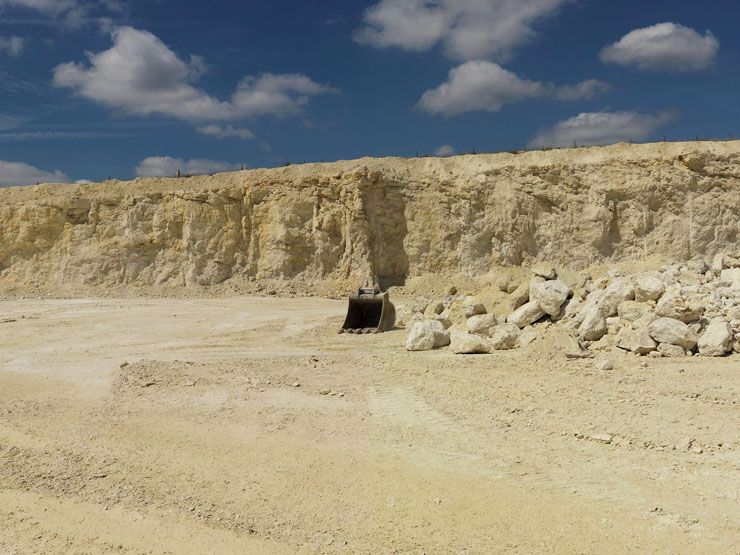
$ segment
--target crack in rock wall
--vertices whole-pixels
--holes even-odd
[[[528,265],[541,260],[576,269],[594,264],[635,260],[682,261],[737,250],[740,221],[740,141],[630,145],[506,154],[410,159],[369,159],[176,179],[138,179],[134,181],[76,185],[55,184],[0,189],[0,287],[7,291],[28,288],[57,288],[64,285],[211,286],[232,279],[330,282],[341,288],[373,283],[386,287],[425,273],[482,275],[500,266]]]

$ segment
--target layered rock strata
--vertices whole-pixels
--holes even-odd
[[[498,266],[530,264],[544,260],[562,267],[580,268],[597,263],[637,260],[684,261],[737,250],[740,225],[740,141],[629,145],[507,154],[408,159],[389,158],[315,164],[178,179],[138,179],[134,181],[76,185],[50,184],[32,187],[0,189],[0,288],[5,291],[72,286],[211,286],[228,280],[327,283],[341,290],[371,283],[386,287],[423,274],[485,274]],[[643,294],[652,295],[650,283]]]

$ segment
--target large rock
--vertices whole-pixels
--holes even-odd
[[[636,321],[637,320],[646,314],[652,312],[652,307],[644,303],[635,301],[624,301],[618,305],[617,313],[621,319],[630,322]]]
[[[698,341],[698,351],[700,355],[707,356],[723,356],[732,350],[733,336],[733,332],[731,326],[726,320],[720,319],[716,319],[711,321]]]
[[[636,354],[643,355],[655,350],[657,346],[656,342],[652,339],[646,329],[636,330],[628,328],[623,328],[617,336],[618,343],[617,344],[618,347],[632,352]]]
[[[465,354],[488,353],[490,352],[490,347],[487,341],[481,337],[477,335],[459,331],[457,330],[453,330],[450,336],[451,341],[450,348],[454,354]]]
[[[597,307],[592,307],[587,313],[578,329],[579,336],[586,341],[596,341],[600,339],[608,332],[608,329],[605,316],[601,309]]]
[[[529,298],[530,284],[530,280],[523,280],[510,296],[509,303],[508,307],[510,311],[514,311],[523,305],[528,302]]]
[[[704,307],[697,303],[689,303],[682,294],[681,285],[676,285],[667,289],[658,302],[655,311],[658,316],[663,317],[676,319],[688,324],[697,320],[701,317],[704,311]]]
[[[529,299],[540,307],[543,311],[551,316],[557,316],[561,311],[563,305],[571,293],[570,287],[561,280],[549,280],[551,281],[540,282],[532,284],[530,288]]]
[[[667,343],[659,343],[657,350],[663,357],[670,358],[674,358],[683,357],[687,354],[683,347]]]
[[[695,333],[685,323],[673,318],[662,317],[655,320],[649,324],[647,329],[649,334],[652,339],[659,343],[665,343],[682,346],[685,350],[691,350],[697,345],[697,338]]]
[[[528,302],[509,315],[506,321],[517,325],[520,329],[541,319],[546,313],[540,306],[533,302]]]
[[[512,349],[515,347],[520,335],[520,330],[518,326],[512,323],[506,323],[492,328],[491,337],[489,341],[490,346],[495,350],[505,350]]]
[[[466,325],[469,332],[472,333],[484,336],[488,336],[492,328],[498,324],[496,317],[492,314],[478,314],[468,318]]]
[[[635,281],[635,301],[640,302],[646,302],[650,300],[657,300],[663,293],[665,288],[662,279],[654,273],[645,273],[638,275]]]
[[[436,347],[447,346],[450,342],[450,337],[443,325],[439,321],[433,320],[429,320],[421,322],[416,322],[412,327],[407,337],[405,344],[406,350],[411,351],[423,351],[430,350]]]
[[[476,315],[482,315],[488,313],[483,303],[475,301],[470,302],[466,303],[464,313],[466,318],[470,318]]]
[[[599,305],[604,317],[609,317],[617,314],[618,306],[624,301],[633,300],[635,295],[634,288],[631,278],[627,277],[617,277],[612,279],[608,286],[605,289]]]

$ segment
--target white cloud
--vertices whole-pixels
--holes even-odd
[[[18,56],[22,51],[25,45],[26,39],[15,36],[10,37],[0,37],[0,52],[4,51],[11,56]]]
[[[283,116],[293,115],[300,113],[301,107],[309,103],[309,95],[330,94],[335,94],[339,92],[337,89],[318,84],[307,77],[299,74],[264,74],[259,77],[247,77],[242,80],[233,96],[233,104],[240,116],[268,115]]]
[[[226,138],[233,137],[245,139],[250,139],[256,137],[249,129],[243,128],[236,128],[230,125],[226,126],[215,124],[209,124],[207,125],[197,127],[197,131],[202,134],[213,136],[220,138]]]
[[[382,0],[364,12],[365,25],[355,33],[355,41],[378,48],[395,46],[406,50],[419,52],[428,50],[441,43],[447,56],[457,60],[467,60],[479,58],[491,58],[501,61],[509,58],[513,49],[531,41],[535,35],[533,27],[536,22],[555,13],[559,7],[571,0]]]
[[[32,185],[38,183],[69,183],[69,177],[59,170],[52,172],[48,172],[24,163],[3,161],[0,160],[0,186],[17,186]]]
[[[52,17],[59,21],[62,25],[69,27],[79,27],[88,17],[90,10],[93,6],[91,2],[80,0],[0,0],[0,8],[6,8],[27,9],[35,11],[44,16]]]
[[[168,156],[160,157],[147,157],[139,163],[135,169],[137,176],[144,177],[172,177],[176,176],[178,171],[185,175],[189,174],[193,175],[208,174],[239,170],[242,165],[227,162],[202,159],[197,159],[185,160],[178,158],[173,158]]]
[[[704,69],[712,64],[719,48],[719,42],[709,30],[703,36],[694,30],[679,24],[667,22],[644,28],[634,30],[622,37],[619,41],[604,48],[599,55],[603,62],[636,67],[641,70],[696,71]]]
[[[435,88],[425,92],[417,105],[420,109],[432,114],[456,115],[471,111],[483,110],[492,112],[499,111],[503,104],[515,102],[528,98],[537,98],[548,97],[563,101],[569,101],[590,97],[609,88],[608,84],[594,80],[588,80],[576,85],[559,87],[552,84],[522,79],[513,73],[492,62],[477,60],[465,63],[450,70],[448,81]]]
[[[441,157],[445,157],[455,155],[456,151],[454,147],[450,145],[444,145],[437,148],[434,152],[435,156]]]
[[[71,62],[59,65],[54,70],[54,86],[73,88],[79,95],[107,106],[135,115],[163,114],[192,122],[234,120],[250,116],[269,115],[287,116],[296,114],[309,102],[309,96],[337,92],[337,90],[314,82],[306,76],[297,74],[249,76],[243,79],[230,101],[219,100],[192,84],[207,70],[204,58],[192,55],[188,61],[182,59],[151,33],[129,27],[118,27],[112,32],[113,46],[108,50],[95,54],[88,54],[90,65]]]
[[[670,111],[666,111],[653,115],[627,111],[612,112],[584,113],[540,130],[536,136],[530,141],[530,146],[535,148],[548,147],[565,147],[572,146],[575,140],[577,145],[607,145],[630,140],[643,141],[659,128],[678,119],[678,113]]]

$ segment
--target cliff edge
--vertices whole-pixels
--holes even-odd
[[[318,283],[340,290],[371,282],[387,287],[424,274],[482,275],[500,266],[527,265],[542,260],[573,270],[596,264],[636,260],[681,261],[737,250],[740,225],[740,141],[720,142],[663,143],[437,158],[384,158],[312,164],[175,179],[141,179],[78,185],[51,184],[0,189],[0,291],[11,292],[85,286],[211,286],[230,280],[249,282],[299,282],[309,288]]]

